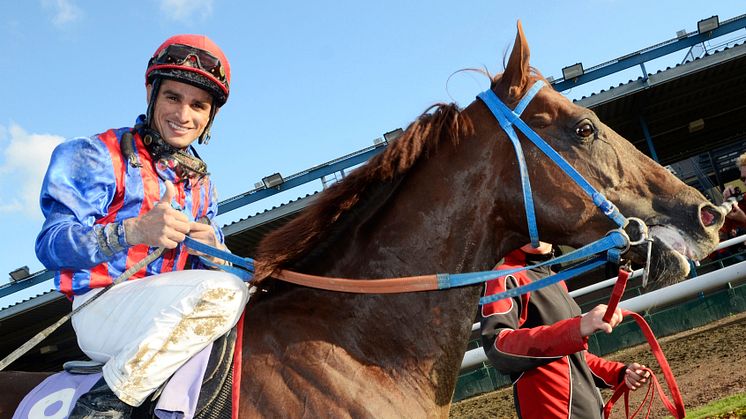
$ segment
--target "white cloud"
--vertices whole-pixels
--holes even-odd
[[[160,0],[161,5],[160,6],[162,12],[169,18],[173,20],[185,22],[193,18],[198,18],[203,19],[207,17],[212,13],[214,0]]]
[[[82,10],[70,0],[42,0],[42,4],[43,8],[52,12],[53,14],[51,21],[57,27],[61,27],[79,20],[82,16]]]
[[[39,209],[39,195],[41,184],[53,150],[64,138],[58,135],[29,133],[17,124],[12,123],[8,129],[0,125],[0,154],[3,158],[0,162],[0,181],[3,185],[0,189],[0,214],[9,213],[20,213],[30,218],[41,219],[41,213]]]

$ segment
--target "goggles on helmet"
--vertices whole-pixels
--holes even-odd
[[[172,44],[161,51],[158,55],[151,58],[148,67],[155,65],[168,65],[187,66],[199,69],[208,72],[224,85],[227,85],[226,72],[220,60],[208,51],[181,44]]]

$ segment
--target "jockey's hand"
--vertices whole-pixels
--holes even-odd
[[[629,364],[625,370],[624,381],[625,385],[631,390],[634,391],[641,387],[645,383],[646,383],[649,377],[649,372],[645,370],[646,366],[636,363]]]
[[[171,202],[177,192],[171,181],[165,181],[166,191],[158,203],[149,211],[140,217],[124,220],[125,232],[128,243],[132,245],[145,244],[151,247],[164,247],[168,249],[176,248],[185,238],[186,234],[190,232],[190,222],[186,215],[172,207]]]
[[[606,304],[600,304],[581,316],[580,329],[581,336],[586,337],[591,335],[597,331],[603,331],[606,333],[611,333],[613,328],[621,322],[623,317],[620,307],[615,310],[609,323],[605,322],[603,318],[607,309]]]
[[[198,222],[191,222],[189,236],[193,239],[207,245],[218,248],[222,250],[226,250],[225,246],[221,243],[219,241],[211,224],[206,224]],[[188,248],[188,253],[193,255],[205,257],[212,262],[218,264],[224,264],[223,260],[219,258],[208,256],[203,253],[190,248]]]

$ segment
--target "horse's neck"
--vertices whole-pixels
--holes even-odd
[[[281,391],[270,394],[270,387],[256,388],[251,397],[262,397],[270,405],[295,405],[293,391],[308,393],[306,401],[315,399],[336,405],[344,412],[357,412],[353,416],[386,416],[386,412],[399,415],[421,416],[448,405],[475,313],[480,286],[444,291],[383,295],[360,295],[296,288],[261,305],[252,313],[254,326],[264,324],[265,330],[248,329],[250,339],[260,340],[252,350],[259,355],[258,362],[279,369],[274,375],[253,368],[248,374],[262,375],[267,380],[282,380],[290,397]],[[465,138],[457,145],[441,143],[437,152],[425,157],[387,198],[385,203],[362,215],[363,221],[324,252],[326,256],[306,266],[314,272],[326,275],[359,278],[378,278],[490,269],[504,251],[501,244],[502,218],[494,206],[498,179],[493,178],[499,147],[483,147],[481,136]],[[304,412],[330,412],[334,410],[306,403],[300,408]],[[288,384],[290,375],[299,379]]]

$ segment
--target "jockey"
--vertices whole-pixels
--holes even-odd
[[[223,234],[213,220],[217,212],[217,196],[205,165],[192,146],[193,142],[208,143],[212,121],[229,96],[230,66],[224,54],[209,38],[199,35],[176,35],[164,41],[149,60],[146,73],[147,112],[137,118],[134,127],[111,129],[96,135],[71,139],[58,146],[53,153],[42,187],[40,201],[45,220],[36,242],[37,257],[48,269],[56,271],[55,286],[72,300],[73,310],[98,293],[121,274],[160,247],[166,251],[126,281],[110,289],[71,318],[79,346],[92,360],[104,363],[102,380],[79,399],[70,417],[126,417],[184,363],[236,324],[248,299],[247,286],[237,276],[208,268],[183,242],[187,235],[200,242],[225,249]]]
[[[618,307],[609,323],[602,321],[607,305],[599,305],[582,316],[579,307],[570,296],[564,282],[560,282],[531,293],[482,305],[480,313],[481,336],[486,355],[498,372],[510,375],[513,386],[516,411],[519,418],[602,418],[604,404],[597,388],[610,388],[622,382],[633,392],[648,380],[639,363],[624,364],[605,360],[588,352],[588,336],[599,330],[609,333],[622,321],[622,311]],[[488,281],[485,285],[484,295],[492,295],[553,275],[549,266],[545,265]],[[550,260],[553,256],[553,246],[540,241],[539,248],[528,244],[508,254],[503,264],[494,269],[499,270],[517,268]]]

